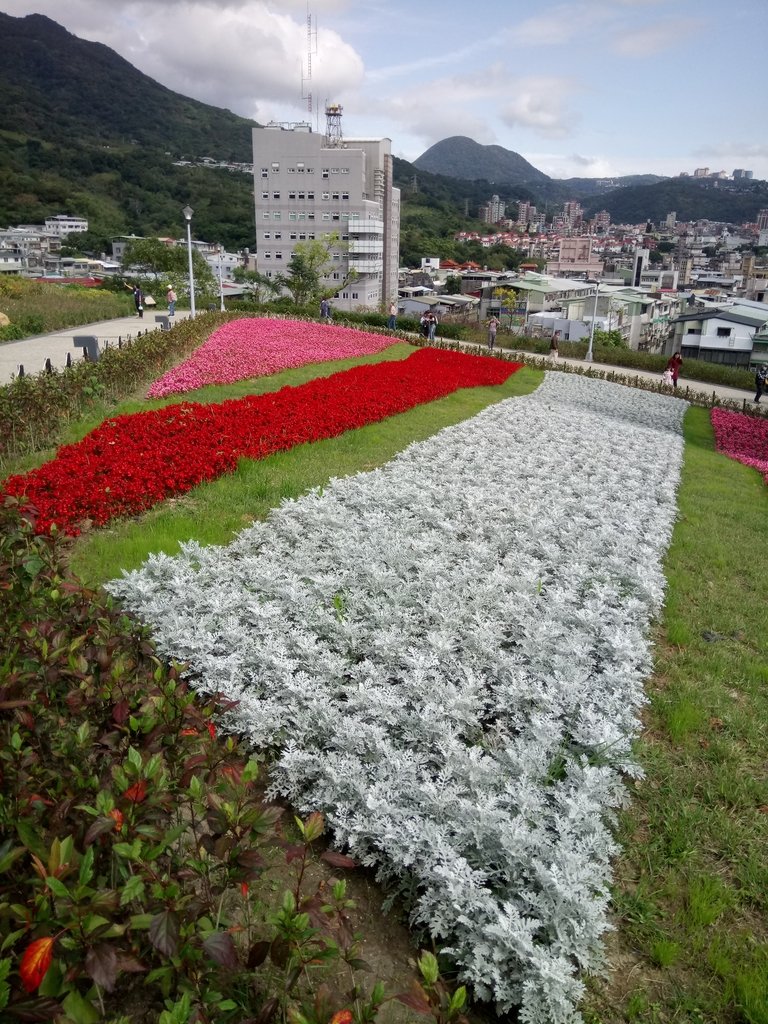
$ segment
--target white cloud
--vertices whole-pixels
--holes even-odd
[[[692,18],[670,19],[642,26],[633,26],[616,33],[613,38],[613,48],[619,55],[630,57],[650,57],[679,45],[699,32],[703,27],[701,22]]]
[[[568,110],[567,101],[577,87],[571,79],[549,76],[527,76],[510,79],[509,84],[510,99],[499,107],[499,118],[510,127],[527,127],[543,137],[563,137],[572,134],[576,116]]]

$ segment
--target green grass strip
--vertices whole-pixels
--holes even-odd
[[[685,421],[686,451],[679,498],[680,517],[666,561],[668,592],[664,618],[658,629],[655,674],[647,686],[651,702],[638,752],[648,778],[634,788],[632,809],[623,816],[619,838],[623,849],[615,892],[619,932],[610,954],[616,967],[608,983],[595,985],[586,1020],[603,1024],[632,1021],[654,1024],[768,1024],[768,544],[768,491],[758,472],[716,453],[708,412],[689,409]]]
[[[322,486],[333,478],[379,467],[413,442],[430,436],[439,430],[473,416],[492,403],[535,390],[543,376],[540,370],[522,369],[499,386],[462,389],[449,396],[332,439],[302,445],[260,461],[241,460],[235,473],[201,486],[186,495],[163,503],[140,518],[120,521],[80,537],[73,548],[72,563],[74,571],[89,584],[101,583],[120,575],[122,569],[137,568],[151,552],[176,553],[180,542],[193,538],[202,544],[224,544],[252,521],[262,519],[285,498],[295,498],[314,487]],[[252,382],[250,393],[261,393],[345,368],[338,362],[291,371]],[[343,361],[348,365],[379,361],[387,353],[389,358],[403,358],[414,350],[405,344],[364,359]],[[194,400],[220,401],[224,397],[233,397],[228,387],[227,394],[201,399],[201,394],[210,394],[213,388],[194,392]],[[134,411],[124,406],[117,411]]]

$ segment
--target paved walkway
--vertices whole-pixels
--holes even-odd
[[[18,341],[0,343],[0,384],[8,383],[19,371],[19,366],[23,366],[25,375],[32,375],[44,370],[46,358],[50,358],[52,366],[57,369],[65,368],[68,352],[73,362],[83,360],[83,348],[74,346],[75,336],[96,336],[101,350],[108,341],[110,346],[117,345],[119,339],[136,338],[140,332],[152,331],[158,327],[154,317],[164,315],[164,311],[154,312],[146,311],[141,319],[137,315],[75,327]],[[189,317],[189,311],[179,311],[170,323]]]
[[[681,374],[679,379],[677,391],[680,397],[685,397],[686,388],[693,392],[711,396],[714,392],[718,398],[741,402],[746,401],[748,406],[753,406],[754,389],[746,390],[703,382],[688,378]],[[660,380],[661,374],[657,372],[625,367],[573,358],[560,356],[556,362],[560,364],[568,364],[608,373],[613,372],[630,378],[635,377],[656,382]],[[508,352],[539,361],[543,365],[550,364],[550,360],[545,356],[525,351],[505,347],[503,351]],[[485,350],[485,345],[467,345],[466,347]]]
[[[96,336],[102,349],[106,343],[116,345],[119,339],[135,338],[138,334],[153,330],[158,326],[154,317],[164,315],[164,311],[155,312],[147,311],[141,320],[137,315],[72,328],[15,342],[0,343],[0,384],[6,383],[18,374],[20,364],[28,376],[45,370],[45,358],[50,358],[53,367],[59,369],[65,367],[68,352],[74,361],[83,359],[83,349],[74,345],[75,336]],[[718,398],[725,398],[751,405],[754,392],[695,381],[681,375],[677,391],[684,397],[686,388],[709,395],[714,392]],[[570,358],[560,357],[559,362],[588,367],[607,372],[614,371],[621,374],[657,381],[661,378],[658,373]],[[174,318],[176,322],[189,317],[189,311],[179,311]],[[521,355],[547,361],[545,357],[538,357],[531,353],[521,351]],[[485,347],[468,343],[464,347],[476,349]]]

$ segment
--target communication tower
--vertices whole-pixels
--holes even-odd
[[[328,147],[339,148],[343,147],[343,139],[341,121],[343,110],[342,106],[338,104],[330,104],[326,102],[325,114],[326,116],[326,144]]]
[[[307,28],[307,41],[306,64],[302,63],[301,86],[302,99],[306,101],[310,124],[313,111],[313,95],[311,90],[312,70],[312,57],[317,54],[317,31],[316,22],[313,27],[313,17],[307,4],[306,24]]]

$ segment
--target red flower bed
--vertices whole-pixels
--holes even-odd
[[[713,425],[717,450],[747,465],[757,469],[763,474],[764,479],[768,484],[768,421],[725,410],[714,408],[711,412],[711,421]]]
[[[4,493],[25,497],[38,511],[37,531],[46,532],[53,523],[68,533],[76,536],[80,520],[88,519],[100,525],[117,516],[136,514],[173,495],[187,492],[200,483],[232,471],[241,457],[257,459],[299,444],[335,436],[449,394],[459,388],[502,383],[522,365],[461,353],[422,348],[404,360],[357,367],[272,393],[213,404],[185,403],[107,420],[78,443],[60,448],[54,460],[28,473],[10,477],[3,486]]]

